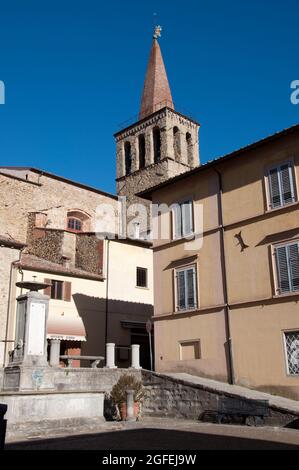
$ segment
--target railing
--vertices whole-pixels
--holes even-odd
[[[91,361],[91,368],[97,368],[98,364],[105,359],[101,356],[93,356],[73,355],[60,355],[59,358],[66,362],[67,366],[68,367],[72,367],[72,362],[73,360],[77,360],[81,361],[82,360],[86,360]]]
[[[59,367],[61,360],[65,361],[68,367],[72,367],[72,360],[87,360],[91,361],[91,367],[96,368],[105,358],[102,356],[95,356],[73,355],[60,355],[60,340],[56,339],[52,339],[50,342],[50,359],[49,364],[53,367]],[[114,343],[106,343],[106,359],[105,368],[112,369],[117,368],[115,361],[115,353],[116,349],[129,349],[131,353],[130,363],[130,367],[134,369],[140,369],[140,345],[134,344],[129,347],[124,346],[120,346],[116,347]]]
[[[145,118],[151,116],[149,115],[165,107],[168,107],[179,113],[184,115],[188,117],[193,120],[197,121],[196,117],[189,111],[181,106],[178,110],[175,106],[174,108],[174,103],[167,100],[164,100],[153,105],[153,110],[149,110],[149,112],[144,111],[143,113],[140,113],[131,117],[125,121],[122,122],[117,125],[117,132],[122,130],[139,121]]]

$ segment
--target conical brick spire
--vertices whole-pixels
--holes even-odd
[[[155,35],[153,41],[147,69],[140,108],[139,119],[141,119],[166,106],[174,110],[174,105],[164,63],[159,44]]]

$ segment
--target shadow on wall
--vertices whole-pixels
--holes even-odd
[[[73,298],[79,315],[82,319],[86,333],[86,342],[82,342],[81,355],[98,355],[105,356],[105,323],[107,302],[105,298],[94,297],[81,294],[74,294]],[[112,342],[118,345],[127,346],[131,346],[131,336],[132,330],[129,328],[124,328],[121,323],[122,321],[145,322],[153,316],[153,305],[147,304],[108,299],[108,325],[107,342]],[[140,328],[140,332],[146,334],[145,329]],[[89,366],[82,361],[81,367]],[[122,366],[128,366],[124,364],[119,364]]]

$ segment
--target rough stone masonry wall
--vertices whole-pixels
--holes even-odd
[[[76,238],[76,259],[75,263],[76,267],[81,269],[92,273],[101,274],[103,269],[103,240],[99,240],[95,235],[78,234]]]
[[[36,180],[36,173],[29,171],[28,178],[29,181],[22,181],[8,176],[0,175],[1,212],[0,223],[0,234],[4,235],[8,232],[13,238],[22,242],[26,243],[28,223],[28,215],[33,212],[44,212],[47,216],[47,228],[64,230],[66,228],[68,211],[77,210],[83,211],[90,216],[90,231],[94,231],[96,219],[96,211],[99,204],[104,203],[110,204],[117,210],[117,201],[114,199],[99,193],[82,188],[60,180],[43,175],[39,179],[40,185],[29,183]]]
[[[28,226],[27,245],[26,252],[49,261],[60,264],[63,262],[62,255],[63,232],[55,230],[34,229],[35,218],[35,214],[31,213],[28,216]]]
[[[199,385],[191,385],[181,380],[160,375],[146,371],[142,371],[142,377],[146,392],[143,407],[143,412],[144,416],[181,418],[198,420],[204,411],[217,409],[217,401],[220,396],[229,396],[232,400],[234,396],[214,390],[205,388]],[[270,413],[269,417],[265,417],[265,425],[284,425],[298,418],[299,414],[270,406],[269,409]]]

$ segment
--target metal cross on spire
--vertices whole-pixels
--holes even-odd
[[[156,39],[159,37],[161,37],[161,35],[162,27],[160,25],[156,25],[158,26],[155,26],[154,31],[153,38]]]

